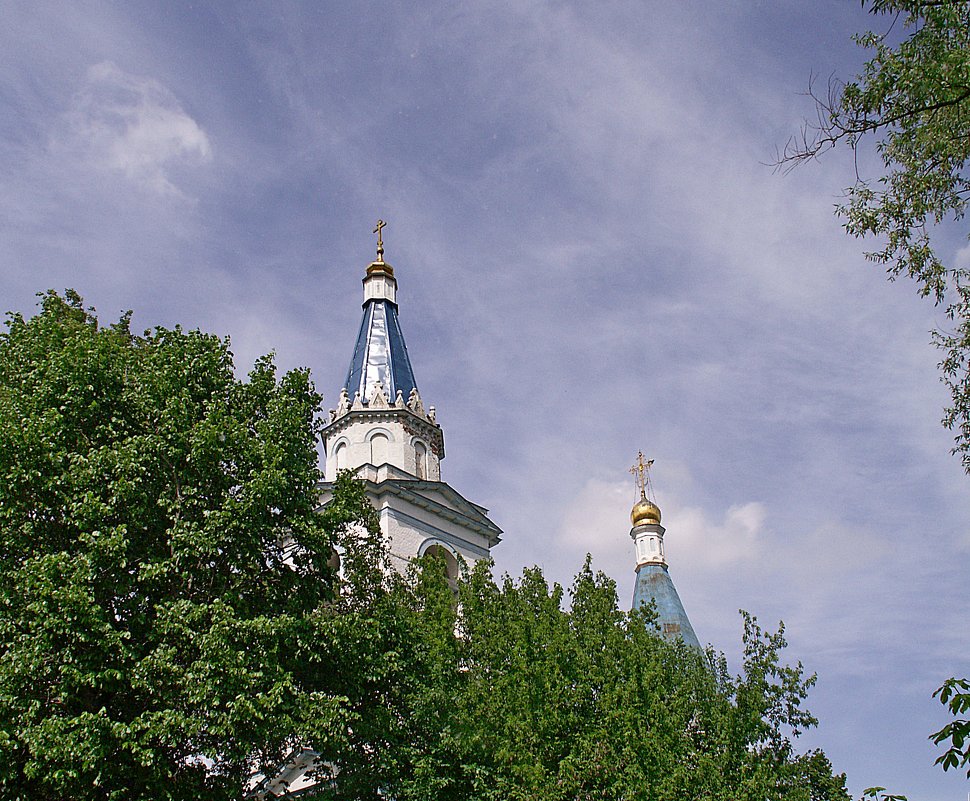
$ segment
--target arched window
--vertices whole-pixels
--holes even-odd
[[[341,442],[335,450],[333,456],[336,470],[338,471],[347,468],[347,445],[345,442]]]
[[[371,457],[370,461],[372,465],[379,466],[387,462],[388,454],[388,437],[383,434],[379,433],[372,436],[370,440],[371,452]]]
[[[423,480],[427,478],[427,448],[422,442],[418,441],[415,445],[415,474],[417,478]]]
[[[428,556],[442,560],[444,564],[447,580],[454,589],[459,575],[459,566],[455,555],[447,548],[441,544],[435,543],[428,547],[424,552],[423,556]]]

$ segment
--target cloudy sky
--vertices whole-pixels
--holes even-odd
[[[792,658],[820,675],[809,705],[822,722],[804,744],[823,747],[855,791],[879,783],[918,799],[963,799],[970,788],[963,776],[938,770],[927,735],[946,720],[932,693],[945,677],[970,672],[970,509],[967,480],[939,423],[945,400],[928,331],[945,320],[905,282],[890,284],[843,232],[832,208],[854,175],[851,154],[839,151],[785,176],[764,165],[814,108],[802,94],[813,74],[851,76],[863,57],[848,37],[870,23],[856,2],[617,2],[317,3],[61,2],[2,0],[0,35],[0,297],[3,308],[33,313],[36,291],[74,287],[109,320],[132,308],[136,328],[179,323],[230,336],[240,372],[273,349],[281,367],[309,366],[332,407],[346,371],[360,314],[360,278],[374,251],[373,222],[385,218],[386,254],[400,281],[401,319],[422,396],[437,407],[448,445],[443,477],[468,498],[489,508],[506,535],[494,554],[501,571],[538,563],[566,584],[587,553],[617,580],[624,603],[633,590],[633,554],[628,515],[635,494],[628,470],[640,448],[656,461],[652,480],[664,514],[671,571],[699,636],[738,660],[742,607],[770,626],[786,621]],[[942,244],[947,257],[970,260],[961,231]]]

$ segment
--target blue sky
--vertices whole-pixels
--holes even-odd
[[[635,494],[628,470],[640,448],[657,462],[652,477],[664,518],[671,571],[699,636],[738,660],[741,608],[788,627],[789,655],[820,675],[809,705],[822,722],[804,746],[822,746],[855,792],[877,783],[919,799],[963,799],[970,788],[962,775],[938,771],[927,735],[946,720],[931,693],[946,676],[968,674],[970,527],[967,481],[939,423],[946,398],[928,331],[945,320],[904,281],[891,285],[843,232],[832,208],[855,173],[851,154],[839,151],[785,176],[764,166],[814,108],[802,94],[812,75],[854,75],[863,57],[848,37],[870,23],[856,2],[736,2],[297,3],[57,2],[4,2],[0,41],[0,295],[5,309],[33,311],[36,291],[73,286],[109,320],[132,308],[136,327],[182,324],[230,336],[240,372],[272,349],[281,367],[309,366],[330,407],[335,403],[357,330],[362,269],[373,257],[375,219],[384,218],[386,254],[400,281],[401,320],[422,396],[437,407],[448,447],[442,476],[471,500],[483,504],[506,533],[494,556],[501,571],[537,563],[566,584],[587,553],[618,581],[623,601],[633,592],[633,554],[628,515]],[[941,242],[946,257],[970,259],[962,231]]]

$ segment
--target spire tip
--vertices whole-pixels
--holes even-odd
[[[383,263],[384,251],[382,237],[382,229],[386,226],[386,222],[379,218],[373,233],[377,234],[377,263]]]

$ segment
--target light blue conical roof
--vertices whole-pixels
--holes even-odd
[[[665,564],[642,564],[637,569],[637,577],[633,597],[633,609],[647,608],[651,601],[655,603],[657,614],[657,622],[660,628],[660,635],[671,642],[681,638],[688,645],[700,650],[701,646]]]

